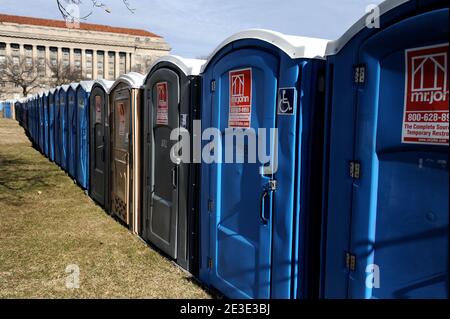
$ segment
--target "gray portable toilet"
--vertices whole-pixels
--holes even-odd
[[[111,110],[111,153],[110,157],[111,173],[110,187],[111,199],[111,213],[116,216],[129,227],[132,232],[139,233],[140,223],[140,216],[139,216],[141,196],[140,187],[140,147],[141,143],[140,124],[140,117],[144,75],[134,72],[120,76],[114,83],[110,90],[109,95]]]
[[[145,91],[143,145],[143,184],[142,237],[152,243],[171,257],[181,266],[195,275],[198,271],[198,225],[198,164],[193,163],[190,157],[187,163],[181,161],[173,162],[170,154],[172,147],[177,141],[171,140],[170,136],[173,129],[185,129],[191,133],[193,129],[193,120],[198,119],[200,115],[200,79],[199,72],[205,60],[185,59],[172,55],[162,57],[154,63],[144,82]]]
[[[110,128],[109,121],[110,111],[108,94],[110,89],[114,82],[101,79],[94,82],[89,99],[90,107],[89,124],[90,148],[89,153],[90,158],[89,171],[90,197],[103,207],[108,213],[110,210],[110,193],[109,189],[110,171]]]

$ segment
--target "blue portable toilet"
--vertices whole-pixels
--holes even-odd
[[[351,299],[372,298],[448,298],[449,273],[448,244],[449,192],[448,155],[448,65],[449,1],[384,1],[380,6],[379,28],[366,28],[371,16],[364,16],[339,39],[330,43],[327,49],[327,88],[328,92],[325,159],[325,190],[321,295],[325,298],[347,298]]]
[[[60,127],[59,133],[60,155],[60,165],[62,169],[66,172],[68,172],[68,135],[69,129],[68,122],[67,93],[70,85],[62,85],[58,92],[59,97]]]
[[[76,171],[76,181],[83,189],[88,190],[89,188],[89,110],[90,106],[89,99],[90,94],[94,81],[81,81],[76,91],[77,110],[76,113],[76,151],[75,155]]]
[[[66,108],[67,110],[67,147],[67,169],[70,176],[75,179],[76,177],[76,143],[77,119],[76,114],[77,110],[76,93],[79,83],[71,83],[67,91],[67,104]]]
[[[30,104],[31,126],[31,132],[32,142],[35,147],[37,143],[36,134],[36,124],[37,119],[36,112],[36,97],[37,96],[33,95],[30,100]]]
[[[60,97],[59,93],[61,89],[61,86],[58,86],[55,90],[53,94],[54,98],[53,100],[54,102],[55,116],[54,133],[54,147],[55,157],[55,161],[61,168],[61,113],[60,102]]]
[[[49,133],[48,141],[49,145],[49,158],[51,161],[55,161],[55,124],[56,126],[55,115],[56,111],[55,104],[55,89],[50,89],[48,92],[48,99],[47,97],[48,103]]]
[[[325,67],[324,55],[327,40],[290,36],[267,30],[247,30],[231,36],[215,49],[202,69],[202,121],[203,137],[208,140],[203,142],[203,155],[212,153],[218,157],[203,160],[201,166],[200,205],[200,279],[205,283],[214,287],[230,298],[296,298],[298,294],[296,286],[298,276],[308,277],[297,270],[303,271],[303,256],[297,256],[298,242],[296,232],[306,232],[305,220],[311,215],[308,188],[312,173],[309,169],[315,158],[309,148],[316,142],[315,131],[321,131],[319,114],[324,104],[316,100]],[[226,130],[233,131],[242,142],[238,146],[234,142],[222,152],[220,145],[231,144],[222,142]],[[267,155],[259,156],[253,163],[250,154],[257,150],[251,146],[251,139],[261,141],[260,151]],[[229,154],[234,154],[244,157],[244,162],[226,160]],[[219,142],[213,147],[211,138]],[[206,128],[217,128],[207,133]],[[300,290],[301,298],[307,294]]]
[[[43,96],[43,92],[39,92],[37,95],[37,104],[39,121],[38,122],[38,132],[39,148],[42,153],[44,153],[44,115]]]
[[[44,131],[43,137],[44,139],[43,147],[43,151],[46,157],[50,159],[49,150],[49,109],[48,100],[49,92],[48,90],[43,92],[42,100],[43,110]]]

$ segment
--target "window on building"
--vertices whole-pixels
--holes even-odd
[[[0,43],[0,68],[2,68],[4,63],[6,63],[6,43]]]
[[[56,66],[58,62],[58,49],[55,47],[50,47],[50,63],[52,66]]]
[[[110,80],[114,80],[115,78],[115,52],[108,52],[108,79]]]
[[[86,78],[88,79],[92,79],[93,77],[93,51],[91,50],[86,50],[85,54],[86,64]]]
[[[46,60],[45,53],[45,47],[41,46],[38,46],[37,49],[37,56],[38,72],[39,76],[45,76],[45,58]]]
[[[119,75],[125,74],[126,72],[126,53],[120,52],[119,57]]]
[[[80,71],[81,71],[82,65],[82,61],[81,50],[79,49],[75,49],[74,52],[74,66],[75,70]]]
[[[14,64],[19,64],[20,62],[20,45],[18,44],[11,44],[11,54],[12,60]]]
[[[31,66],[33,63],[33,47],[30,45],[24,45],[24,52],[25,62],[27,66]]]
[[[103,79],[104,77],[104,52],[102,51],[97,51],[97,75],[98,79]]]
[[[65,67],[70,65],[70,50],[67,48],[62,48],[62,65],[65,66]]]

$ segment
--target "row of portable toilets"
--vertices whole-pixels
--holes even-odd
[[[124,74],[114,82],[99,81],[65,85],[17,103],[16,116],[41,152],[64,169],[93,199],[137,234],[169,256],[205,284],[232,298],[448,298],[449,271],[448,242],[448,1],[402,1],[386,1],[380,5],[380,28],[365,28],[365,16],[336,41],[289,36],[267,30],[249,30],[238,33],[225,40],[206,61],[167,56],[156,61],[146,76],[135,73]],[[278,128],[267,132],[266,149],[273,150],[263,163],[221,161],[226,154],[211,146],[212,138],[223,141],[226,128],[241,128],[236,137],[242,137],[253,128],[259,142],[261,128]],[[173,160],[172,147],[176,142],[169,137],[174,128],[186,128],[191,144],[186,160]],[[196,148],[216,158],[210,164],[198,158]],[[244,138],[244,154],[249,155],[250,139]],[[219,134],[206,134],[205,128],[218,128]],[[201,130],[196,130],[196,120],[201,120]]]

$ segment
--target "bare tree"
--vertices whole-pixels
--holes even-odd
[[[56,62],[48,61],[48,67],[52,74],[49,80],[49,84],[54,87],[59,86],[65,84],[69,84],[73,82],[78,82],[82,80],[82,74],[81,69],[76,69],[67,64],[62,61],[58,61]]]
[[[6,57],[3,63],[0,64],[0,83],[7,84],[12,84],[16,86],[21,88],[23,96],[27,96],[33,89],[40,86],[39,80],[40,78],[38,70],[39,66],[38,62],[34,59],[30,57],[20,56],[14,57]]]
[[[82,20],[86,20],[92,14],[95,9],[101,9],[108,13],[111,13],[111,9],[107,5],[101,1],[97,0],[85,0],[87,1],[79,0],[56,0],[57,6],[62,16],[66,21],[73,22],[78,22]],[[123,4],[129,12],[134,13],[136,9],[132,7],[128,0],[122,0]],[[76,12],[72,11],[73,5],[77,6],[79,9],[87,7],[87,12],[81,15],[81,12]]]

